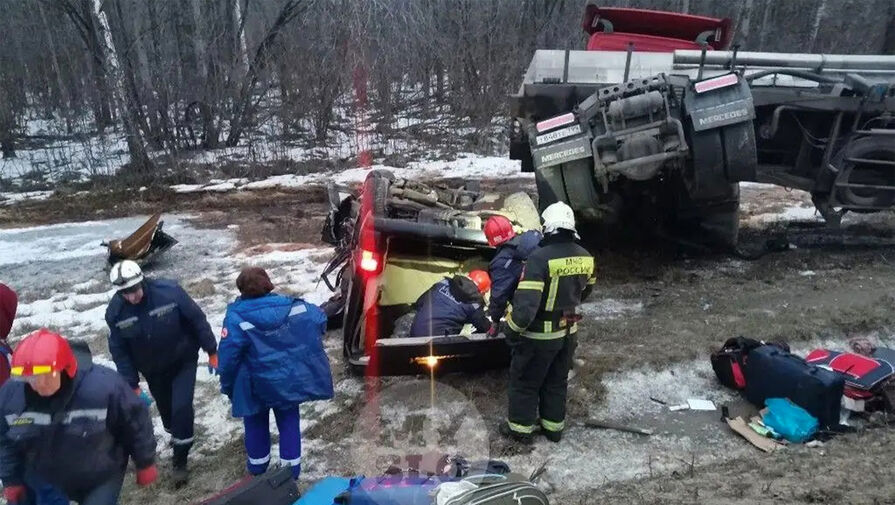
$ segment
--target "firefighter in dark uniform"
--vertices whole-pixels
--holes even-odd
[[[12,357],[12,378],[0,390],[0,474],[7,503],[16,504],[28,503],[26,483],[37,481],[53,487],[50,494],[44,490],[36,496],[38,505],[68,503],[70,498],[81,505],[117,505],[129,460],[134,460],[138,485],[147,486],[157,479],[155,460],[156,442],[148,409],[114,370],[91,363],[88,349],[78,357],[64,337],[43,328],[24,338],[18,345]]]
[[[497,336],[501,319],[504,317],[507,306],[512,298],[520,279],[524,263],[530,254],[537,248],[542,237],[538,230],[530,230],[517,235],[510,220],[503,216],[494,216],[488,219],[484,227],[484,232],[490,245],[498,248],[490,263],[488,271],[491,281],[490,301],[488,311],[492,324],[488,336]]]
[[[577,307],[589,294],[595,282],[594,257],[575,241],[578,239],[573,210],[563,202],[557,202],[547,207],[542,214],[544,234],[540,247],[529,256],[513,299],[511,311],[501,329],[506,337],[512,353],[508,391],[508,420],[500,425],[500,434],[522,442],[531,442],[539,418],[541,431],[550,441],[559,442],[564,428],[568,379],[577,342]]]
[[[133,261],[125,260],[112,266],[109,279],[118,290],[110,302],[106,314],[106,321],[110,329],[109,342],[110,352],[118,370],[138,396],[148,403],[152,400],[140,389],[138,373],[145,377],[165,428],[171,435],[173,450],[173,478],[175,486],[183,486],[188,480],[187,459],[194,437],[194,409],[193,404],[199,348],[203,349],[209,356],[209,369],[217,369],[217,342],[204,313],[190,296],[174,281],[158,279],[145,279],[139,266]]]

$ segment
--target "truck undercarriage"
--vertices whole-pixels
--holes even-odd
[[[518,92],[510,97],[513,122],[510,157],[522,161],[522,171],[535,171],[541,208],[559,199],[570,204],[583,220],[608,224],[628,224],[693,231],[709,241],[731,247],[737,242],[739,181],[765,182],[807,191],[828,223],[836,227],[845,212],[873,212],[890,208],[895,202],[895,56],[762,53],[713,50],[706,41],[720,37],[721,22],[717,31],[705,31],[697,41],[704,50],[683,49],[665,52],[639,52],[632,42],[626,51],[536,51]],[[591,19],[610,19],[625,9],[597,9]],[[711,23],[711,18],[698,18],[700,23]]]

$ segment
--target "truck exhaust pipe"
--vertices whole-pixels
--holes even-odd
[[[729,67],[732,62],[741,65],[764,67],[798,68],[819,71],[831,68],[856,71],[895,71],[895,56],[885,55],[853,55],[753,52],[721,51],[712,51],[705,54],[700,50],[674,50],[673,61],[675,65],[698,65],[702,63],[711,66]]]

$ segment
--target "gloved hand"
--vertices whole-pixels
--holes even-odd
[[[154,464],[142,469],[138,469],[136,475],[136,481],[139,486],[144,487],[149,485],[156,481],[158,477],[158,472],[157,468]]]
[[[151,396],[144,391],[140,387],[134,389],[134,393],[144,402],[147,407],[151,406],[153,402]]]
[[[492,323],[491,327],[489,329],[486,334],[488,338],[494,338],[498,336],[499,332],[499,325],[495,324]]]
[[[8,503],[14,504],[19,503],[24,501],[26,497],[26,490],[25,486],[21,485],[5,486],[3,492],[4,497]]]
[[[216,375],[218,367],[219,362],[218,361],[218,354],[213,354],[209,355],[209,359],[208,370],[211,375]]]

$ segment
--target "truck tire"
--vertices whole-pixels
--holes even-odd
[[[532,158],[531,148],[527,138],[521,140],[511,139],[509,149],[509,158],[515,160],[520,160],[521,164],[521,172],[534,172],[533,157]]]
[[[580,214],[582,218],[596,220],[600,201],[593,172],[593,161],[588,158],[574,161],[561,165],[564,185],[568,203],[576,213]]]
[[[697,132],[693,130],[692,122],[688,119],[685,123],[686,133],[691,152],[690,160],[686,163],[683,171],[684,179],[688,193],[693,200],[708,200],[723,197],[729,190],[729,183],[725,171],[725,151],[720,129]]]
[[[881,136],[860,138],[840,149],[831,161],[832,165],[838,168],[840,174],[835,182],[842,183],[877,185],[890,185],[895,186],[895,171],[892,166],[865,164],[858,164],[847,161],[847,158],[858,158],[880,160],[895,161],[895,142],[888,138]],[[865,207],[889,207],[895,204],[895,191],[846,187],[836,189],[837,200],[843,204]]]
[[[568,202],[562,177],[562,171],[560,166],[554,166],[538,169],[535,173],[535,179],[538,196],[538,211],[539,215],[550,205],[559,201]]]
[[[370,208],[375,216],[385,216],[387,213],[387,203],[390,185],[395,179],[394,175],[389,170],[373,170],[366,177],[363,188],[363,199],[370,198]]]
[[[727,182],[755,181],[757,165],[758,164],[754,124],[750,121],[727,126],[721,129],[721,137],[724,153],[725,171]]]
[[[739,184],[727,184],[725,194],[719,198],[708,200],[699,200],[691,198],[686,189],[684,183],[680,183],[678,196],[674,211],[675,219],[674,227],[682,235],[695,241],[724,249],[735,247],[738,241],[739,221]]]

